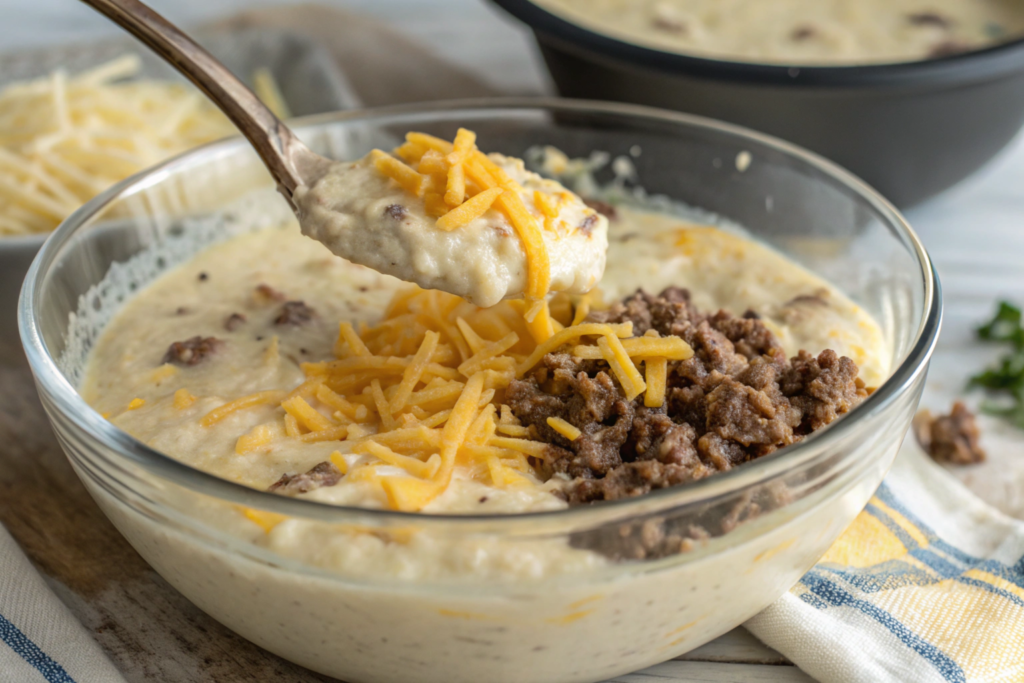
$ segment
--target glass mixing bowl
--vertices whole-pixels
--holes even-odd
[[[872,496],[899,448],[917,405],[940,322],[939,284],[923,246],[899,214],[869,187],[830,163],[780,141],[715,121],[634,106],[548,100],[462,102],[334,114],[298,122],[298,133],[317,151],[336,158],[356,158],[375,146],[388,148],[410,129],[451,137],[459,125],[474,129],[487,149],[520,156],[533,145],[553,145],[575,158],[597,150],[632,160],[637,180],[648,191],[720,214],[840,288],[878,320],[891,350],[891,377],[849,415],[797,445],[706,480],[633,499],[554,512],[501,516],[437,516],[337,507],[270,494],[211,476],[155,451],[105,421],[75,391],[83,359],[111,313],[126,296],[223,234],[238,216],[237,199],[272,184],[250,148],[238,139],[208,145],[125,181],[82,207],[46,243],[29,272],[20,302],[20,331],[44,406],[73,467],[107,516],[155,569],[201,609],[258,645],[314,670],[349,681],[496,682],[597,681],[670,659],[733,628],[777,599],[818,559]],[[703,528],[708,537],[667,556],[618,561],[591,549],[658,532],[663,521]],[[374,566],[332,561],[367,543],[397,550],[394,562]],[[316,539],[316,551],[290,552],[288,538]],[[268,533],[250,519],[282,521]],[[431,570],[438,561],[457,568],[446,573]],[[572,562],[551,562],[551,552]]]

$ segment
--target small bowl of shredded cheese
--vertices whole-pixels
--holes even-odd
[[[73,75],[61,68],[37,79],[13,82],[0,89],[0,292],[0,338],[14,341],[13,305],[28,265],[48,234],[85,202],[115,183],[175,155],[205,143],[232,135],[235,128],[195,87],[182,83],[139,78],[143,63],[137,55],[129,54]]]
[[[110,44],[14,55],[0,60],[0,198],[0,359],[21,357],[14,312],[22,280],[34,256],[47,237],[72,212],[115,183],[195,147],[236,134],[236,129],[200,91],[175,75],[150,54],[138,54],[130,43],[117,41]],[[293,110],[305,114],[350,107],[355,103],[341,77],[318,48],[292,35],[253,30],[212,33],[203,41],[229,64],[281,118],[288,118]],[[287,101],[278,84],[300,74],[321,92],[311,98],[303,87],[288,91],[306,95]]]

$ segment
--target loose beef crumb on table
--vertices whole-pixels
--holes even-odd
[[[621,499],[705,478],[794,444],[852,409],[868,395],[854,362],[828,349],[816,356],[803,352],[788,360],[778,340],[756,316],[735,317],[723,311],[705,315],[693,306],[686,290],[671,287],[655,297],[641,291],[605,311],[592,314],[590,319],[610,323],[632,322],[635,336],[653,330],[662,336],[680,336],[696,353],[690,360],[670,362],[665,405],[660,408],[645,408],[642,396],[629,402],[603,361],[581,360],[566,353],[548,354],[532,374],[509,385],[505,401],[533,436],[552,445],[541,465],[547,475],[568,477],[563,492],[570,505]],[[663,524],[658,532],[646,527],[624,535],[609,554],[633,558],[678,551],[706,530],[678,529]],[[571,442],[546,424],[549,417],[563,418],[581,430],[581,436]],[[741,519],[755,513],[749,504],[741,510],[724,513]],[[727,520],[719,519],[715,525],[720,531]]]
[[[920,444],[936,462],[958,465],[967,465],[983,462],[986,458],[986,454],[980,443],[980,432],[973,414],[962,402],[956,401],[949,415],[932,416],[929,410],[922,410],[915,419],[915,431]]]

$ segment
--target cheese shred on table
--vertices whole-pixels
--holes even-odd
[[[281,406],[279,422],[260,425],[238,436],[237,453],[254,454],[277,438],[347,442],[347,447],[332,454],[330,461],[348,481],[379,487],[381,497],[394,510],[420,511],[446,490],[456,475],[507,489],[540,485],[533,467],[547,456],[548,444],[534,439],[532,431],[519,423],[502,400],[506,388],[517,377],[545,370],[537,367],[543,355],[561,350],[583,358],[604,359],[629,397],[649,392],[648,405],[664,401],[664,376],[668,360],[682,360],[693,356],[690,347],[679,337],[633,337],[632,324],[572,323],[581,305],[589,306],[588,299],[573,301],[565,294],[557,294],[551,321],[560,329],[539,344],[530,333],[525,300],[505,301],[486,310],[448,293],[411,287],[395,294],[382,319],[375,325],[341,323],[332,360],[302,364],[306,380],[291,392],[267,391],[237,398],[207,413],[199,422],[208,427],[236,411],[268,403]],[[550,426],[570,441],[581,436],[579,428],[563,420],[552,420]]]

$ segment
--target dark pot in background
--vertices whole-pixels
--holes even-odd
[[[690,112],[743,125],[786,139],[826,156],[862,177],[902,208],[913,205],[959,182],[997,154],[1024,124],[1024,39],[946,58],[896,64],[829,67],[792,67],[704,59],[648,48],[590,31],[525,0],[492,0],[532,28],[559,92],[566,97],[623,101]]]

